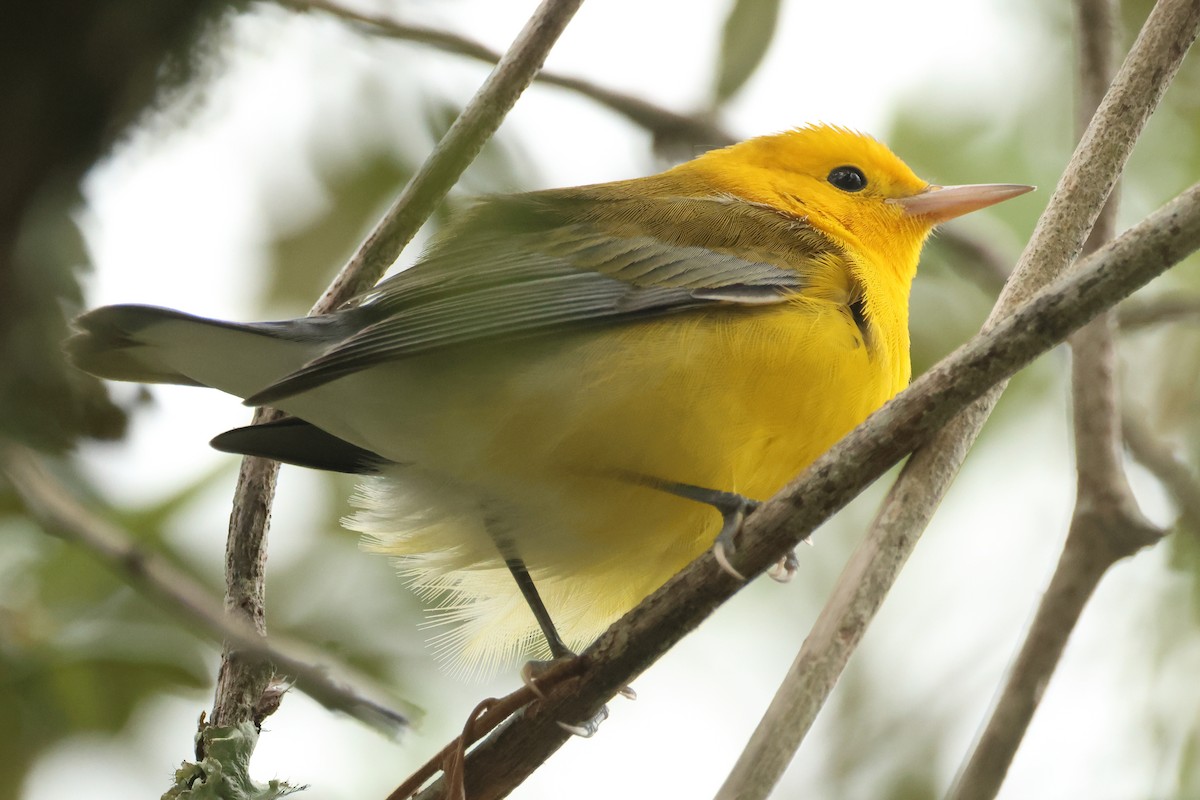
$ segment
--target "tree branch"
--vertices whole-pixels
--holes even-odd
[[[1143,517],[1129,486],[1121,458],[1121,432],[1112,311],[1096,318],[1072,337],[1072,391],[1077,477],[1076,504],[1063,553],[983,731],[964,764],[950,796],[959,800],[988,800],[996,796],[1086,603],[1105,574],[1117,561],[1161,539],[1162,533]],[[1079,54],[1081,130],[1097,105],[1112,75],[1113,9],[1110,0],[1075,0]],[[1116,193],[1106,203],[1084,250],[1093,250],[1112,237],[1115,229]]]
[[[962,233],[953,224],[937,232],[936,241],[949,249],[959,257],[955,259],[957,265],[961,265],[964,271],[973,277],[975,283],[994,296],[1001,292],[1010,274],[1011,264],[1002,253],[985,241]]]
[[[1190,466],[1176,455],[1168,444],[1150,431],[1148,426],[1137,415],[1125,413],[1122,423],[1126,444],[1133,457],[1157,478],[1175,503],[1182,519],[1193,532],[1200,535],[1200,478]]]
[[[372,697],[386,697],[388,693],[344,664],[329,663],[327,658],[318,659],[312,649],[298,643],[274,637],[269,641],[239,617],[226,615],[204,586],[160,556],[139,548],[128,533],[101,519],[73,498],[61,482],[51,476],[37,457],[24,447],[0,444],[0,469],[21,497],[31,516],[39,521],[45,531],[87,551],[148,600],[188,625],[188,629],[219,643],[223,641],[247,658],[270,661],[295,680],[295,686],[329,709],[344,712],[389,734],[408,724],[407,715]],[[331,675],[342,675],[337,681]]]
[[[954,800],[995,797],[1048,682],[1063,653],[1070,633],[1078,621],[1088,600],[1105,573],[1114,563],[1159,540],[1163,533],[1146,522],[1137,527],[1126,519],[1108,519],[1082,512],[1072,522],[1063,552],[1018,655],[1011,666],[1004,686],[982,734],[948,796]]]
[[[941,500],[1007,383],[1001,379],[912,456],[886,498],[864,542],[853,554],[822,613],[719,796],[762,797],[776,784],[809,728]],[[985,335],[1010,325],[1013,310],[1064,272],[1080,250],[1133,145],[1194,38],[1200,14],[1195,3],[1184,0],[1164,0],[1155,7],[1067,167],[1011,277],[983,328]]]
[[[932,368],[809,467],[803,474],[746,520],[734,565],[742,574],[756,577],[918,444],[935,435],[954,416],[1103,310],[1107,309],[1200,246],[1200,187],[1199,183],[1090,258],[1074,273],[1042,292]],[[583,653],[585,674],[551,689],[544,703],[530,707],[478,746],[467,759],[466,787],[471,798],[491,798],[504,796],[561,745],[566,735],[555,721],[587,718],[744,585],[719,568],[711,554],[704,554],[624,616]],[[417,795],[424,800],[443,796],[440,781]],[[843,638],[857,635],[852,627],[838,631]]]
[[[542,70],[535,79],[540,83],[560,87],[581,95],[611,110],[652,134],[656,150],[661,151],[677,144],[702,144],[714,147],[722,147],[734,143],[735,138],[711,120],[699,115],[685,115],[661,107],[637,97],[609,89],[584,79]],[[428,27],[404,23],[388,16],[358,12],[330,0],[277,0],[283,5],[301,11],[320,11],[358,25],[379,36],[430,46],[442,51],[493,64],[498,62],[500,55],[480,43],[457,34]]]
[[[1080,506],[1097,505],[1117,513],[1136,507],[1122,465],[1119,403],[1112,313],[1105,313],[1076,333],[1070,340],[1072,355],[1072,396],[1078,482],[1077,515]],[[1113,74],[1114,13],[1110,0],[1075,0],[1077,39],[1079,44],[1080,102],[1078,127],[1081,135],[1100,102]],[[1084,253],[1092,252],[1115,236],[1118,193],[1114,190],[1105,204],[1085,245]]]
[[[409,182],[383,218],[343,269],[314,309],[314,313],[327,312],[376,283],[424,223],[497,129],[518,98],[533,80],[553,45],[581,4],[583,0],[544,0],[480,88]]]
[[[379,280],[495,130],[532,78],[583,0],[543,0],[505,55],[371,234],[340,272],[313,310],[313,314],[330,311]],[[266,533],[278,464],[249,456],[243,460],[235,495],[227,548],[226,609],[250,621],[260,633],[264,631],[264,580]],[[213,725],[230,726],[253,718],[256,707],[271,677],[269,663],[239,659],[234,649],[225,648],[213,707]],[[268,419],[273,412],[261,408],[254,418],[255,423]]]
[[[1122,304],[1117,313],[1117,322],[1122,331],[1134,332],[1160,324],[1184,321],[1200,322],[1200,296],[1165,296],[1146,300],[1131,300]]]
[[[224,598],[225,613],[232,619],[247,622],[259,636],[266,636],[265,611],[265,585],[266,539],[279,464],[262,458],[248,456],[241,459],[229,523],[225,557],[226,592]],[[257,658],[244,658],[240,647],[227,643],[223,650],[210,718],[213,727],[227,727],[258,718],[260,701],[270,684],[274,671],[270,663]],[[259,424],[278,418],[278,413],[264,407],[255,411],[251,424]],[[197,744],[198,757],[202,759],[207,747],[204,739]]]

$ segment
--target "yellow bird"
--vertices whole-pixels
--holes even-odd
[[[219,449],[366,475],[347,526],[366,534],[369,548],[398,557],[402,572],[433,605],[433,619],[449,624],[434,644],[462,670],[487,670],[520,655],[561,655],[584,644],[717,540],[727,547],[744,511],[772,494],[910,381],[908,300],[922,245],[935,224],[1031,190],[1023,185],[934,186],[924,182],[876,139],[839,127],[809,126],[715,150],[655,176],[597,185],[486,198],[442,231],[416,265],[378,284],[360,303],[322,317],[248,324],[216,321],[146,306],[109,306],[81,316],[66,349],[79,367],[108,379],[210,386],[290,414],[283,422],[229,431],[212,442]]]

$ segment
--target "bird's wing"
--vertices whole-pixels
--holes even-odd
[[[806,286],[806,274],[841,252],[830,240],[800,220],[733,198],[626,198],[609,202],[555,191],[488,199],[462,223],[448,227],[417,265],[377,285],[359,307],[343,312],[361,317],[356,332],[288,376],[246,400],[248,405],[267,404],[370,366],[443,348],[479,341],[559,333],[588,326],[620,324],[710,306],[757,306],[779,303]]]

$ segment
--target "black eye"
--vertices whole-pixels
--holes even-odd
[[[828,182],[837,188],[847,192],[859,192],[867,186],[867,179],[861,170],[852,166],[840,166],[832,170],[827,177]]]

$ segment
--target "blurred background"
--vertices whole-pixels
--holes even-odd
[[[238,460],[208,449],[210,436],[249,420],[238,400],[202,390],[100,384],[70,372],[56,352],[71,314],[107,302],[143,302],[242,321],[303,315],[488,73],[487,64],[313,11],[273,3],[195,4],[184,12],[130,0],[21,12],[31,35],[0,50],[8,117],[2,130],[4,271],[0,273],[0,436],[39,448],[60,478],[95,511],[221,594],[224,536]],[[864,130],[885,141],[923,177],[938,183],[1037,183],[1041,191],[960,221],[927,248],[912,300],[914,370],[920,372],[975,332],[992,304],[997,271],[1013,264],[1073,147],[1074,63],[1070,4],[1002,0],[806,3],[773,0],[609,0],[584,4],[545,68],[697,119],[697,126],[652,129],[576,90],[535,83],[398,266],[412,262],[426,235],[472,196],[646,175],[718,143],[821,120]],[[1064,350],[1060,347],[1016,379],[778,790],[778,797],[926,798],[944,791],[976,733],[1058,556],[1072,509],[1074,485]],[[220,652],[76,548],[43,533],[5,483],[0,486],[0,797],[29,799],[157,797],[190,751],[197,718],[210,704]],[[422,611],[385,559],[363,553],[341,524],[353,480],[284,467],[273,519],[268,570],[268,624],[358,667],[423,711],[417,727],[393,741],[292,691],[266,723],[250,772],[309,786],[308,798],[382,797],[454,735],[478,700],[516,687],[516,669],[473,684],[448,677],[423,646]],[[1113,569],[1088,607],[1009,775],[1002,798],[1200,798],[1200,531],[1184,520],[1166,541]],[[791,585],[755,582],[637,681],[638,701],[614,700],[611,717],[593,740],[572,740],[515,794],[520,798],[705,797],[716,791],[757,721],[891,480],[887,477],[817,533]],[[1194,317],[1127,330],[1121,337],[1125,394],[1136,415],[1193,467],[1200,458],[1200,326]],[[1122,186],[1121,228],[1135,222],[1200,176],[1200,63],[1191,58],[1137,147]],[[348,7],[450,32],[502,52],[536,5],[512,0],[347,2]],[[1146,514],[1172,527],[1180,511],[1152,473],[1131,461],[1131,477]],[[1144,290],[1143,301],[1200,294],[1200,270],[1193,258]],[[1121,3],[1123,54],[1151,4]]]

